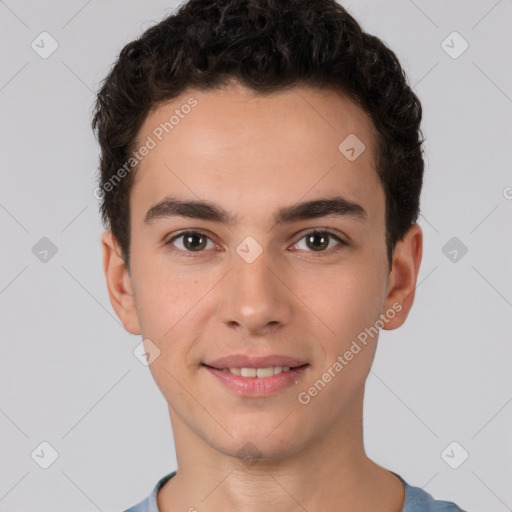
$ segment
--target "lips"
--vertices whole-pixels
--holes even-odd
[[[242,367],[218,368],[204,364],[201,365],[203,369],[225,388],[239,396],[250,398],[269,398],[297,385],[304,379],[308,372],[309,364],[307,363],[300,366],[286,367]],[[270,358],[256,358],[238,357],[228,358],[210,362],[221,367],[225,364],[244,364],[267,365]],[[284,358],[280,356],[271,356],[270,361],[284,362],[291,364],[297,364],[303,362],[294,358]]]
[[[201,363],[207,366],[220,370],[234,368],[254,368],[252,369],[275,367],[283,367],[296,368],[308,364],[307,361],[294,357],[282,355],[253,356],[243,355],[232,355]]]

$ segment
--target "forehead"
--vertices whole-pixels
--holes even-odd
[[[285,196],[298,201],[303,196],[327,196],[336,188],[353,201],[368,203],[371,194],[382,195],[375,167],[376,130],[369,116],[351,99],[332,90],[299,87],[262,96],[236,84],[209,91],[188,90],[172,100],[161,105],[148,115],[139,133],[136,147],[152,146],[137,168],[131,198],[131,208],[138,208],[142,202],[147,207],[167,195],[219,200],[245,195],[247,205],[264,195],[267,203],[283,203]],[[382,202],[382,198],[374,197],[373,201]],[[372,207],[365,208],[372,214]]]

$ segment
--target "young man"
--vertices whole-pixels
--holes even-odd
[[[363,32],[355,20],[333,0],[192,0],[125,47],[99,92],[93,124],[101,146],[100,180],[96,195],[102,199],[104,267],[111,303],[128,332],[142,336],[150,370],[169,407],[179,470],[163,477],[145,500],[128,510],[133,512],[218,511],[362,511],[397,512],[461,510],[453,503],[438,500],[366,457],[362,432],[363,395],[381,329],[395,329],[404,323],[411,308],[422,254],[422,231],[416,223],[424,166],[420,138],[421,104],[410,88],[394,53],[377,38]]]

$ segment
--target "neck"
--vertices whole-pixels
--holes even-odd
[[[383,512],[401,512],[405,496],[403,485],[396,476],[372,461],[366,455],[363,442],[362,417],[364,389],[347,407],[339,421],[329,430],[322,433],[316,440],[309,439],[307,446],[290,446],[288,453],[266,452],[261,445],[253,460],[242,460],[238,451],[221,450],[199,437],[169,408],[175,441],[178,466],[177,474],[164,485],[156,498],[160,512],[195,509],[205,512],[230,509],[248,512],[267,512],[270,506],[274,512],[288,512],[292,510],[314,512],[347,512],[355,510],[379,510]],[[251,444],[247,444],[246,453],[250,453]]]

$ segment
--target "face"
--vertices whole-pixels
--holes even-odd
[[[376,351],[375,326],[392,330],[403,323],[410,308],[421,255],[421,232],[416,225],[396,249],[391,273],[386,258],[385,229],[385,197],[375,169],[375,130],[369,117],[351,100],[334,92],[302,87],[261,98],[233,83],[226,88],[208,92],[188,91],[150,114],[139,133],[139,147],[152,139],[155,143],[138,167],[130,199],[131,222],[130,273],[125,269],[117,246],[107,231],[104,235],[104,264],[112,304],[127,330],[144,338],[147,351],[158,355],[149,367],[170,408],[171,419],[220,452],[236,456],[244,446],[256,447],[262,457],[273,459],[296,453],[333,429],[346,425],[356,397],[360,397]],[[173,127],[166,132],[160,127],[174,114]],[[252,371],[237,368],[261,368],[254,378]]]

